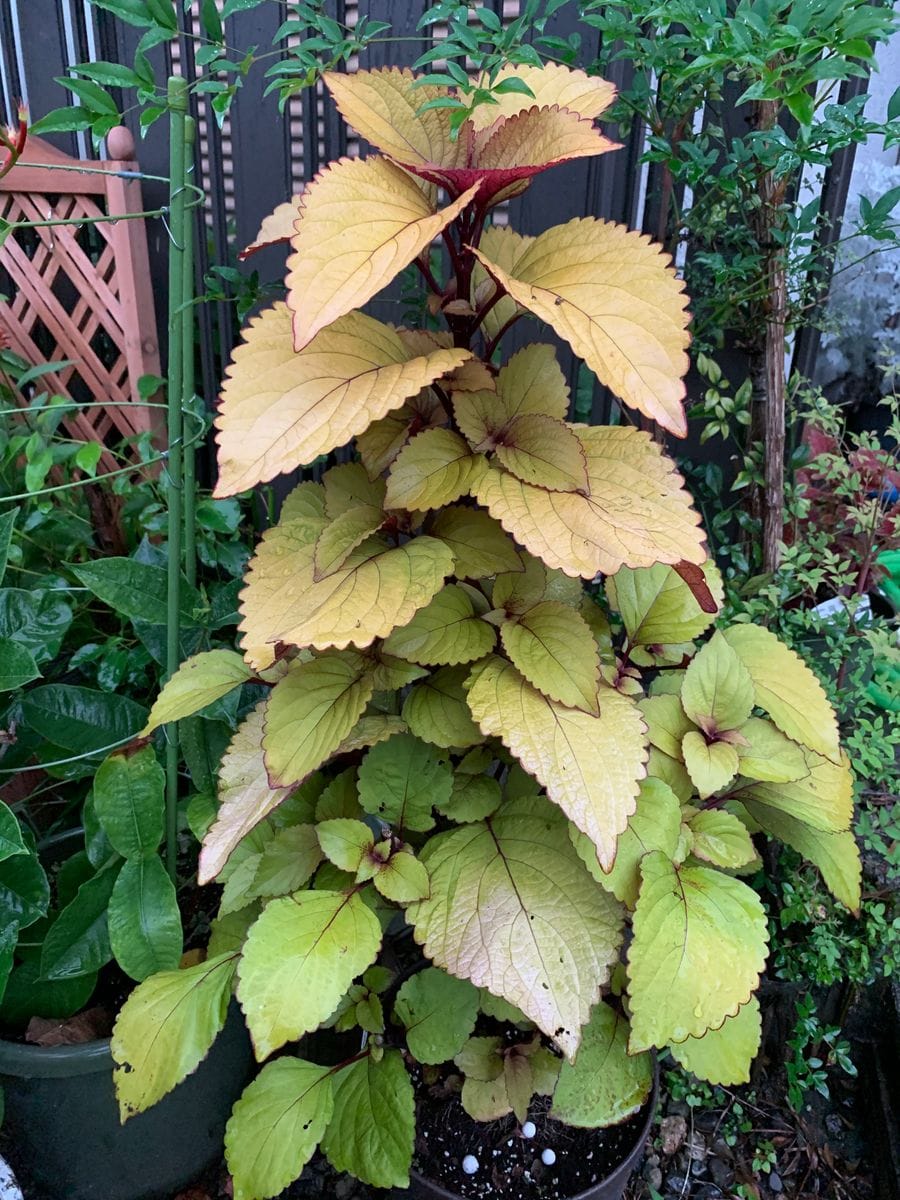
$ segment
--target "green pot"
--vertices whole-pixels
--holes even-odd
[[[0,1040],[0,1084],[6,1097],[2,1149],[29,1200],[166,1200],[222,1158],[224,1125],[251,1072],[251,1047],[239,1010],[233,1005],[225,1026],[206,1059],[195,1072],[154,1107],[120,1124],[114,1092],[109,1039],[79,1045],[46,1048]]]

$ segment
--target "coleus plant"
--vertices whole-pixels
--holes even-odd
[[[445,92],[396,69],[325,77],[343,115],[377,153],[329,165],[264,235],[291,237],[287,301],[253,319],[228,371],[217,419],[221,496],[240,491],[351,443],[353,455],[292,492],[252,558],[241,599],[241,653],[221,649],[189,659],[160,694],[147,729],[185,717],[250,679],[270,689],[226,750],[200,858],[200,879],[224,888],[205,961],[145,980],[123,1007],[112,1042],[122,1119],[153,1104],[201,1061],[237,995],[262,1070],[236,1105],[225,1139],[237,1200],[277,1195],[320,1145],[335,1166],[379,1187],[407,1185],[414,1146],[414,1063],[462,1075],[462,1103],[478,1118],[526,1114],[533,1094],[548,1094],[553,1114],[577,1126],[602,1126],[638,1111],[652,1088],[652,1048],[665,1048],[700,1077],[723,1082],[745,1079],[761,1032],[755,993],[766,956],[765,911],[741,875],[759,866],[752,834],[767,832],[808,855],[849,908],[859,905],[859,858],[850,832],[851,786],[834,716],[814,675],[763,627],[719,629],[697,650],[721,603],[721,587],[683,482],[655,439],[635,426],[593,427],[568,423],[569,394],[552,346],[541,341],[504,354],[504,332],[528,313],[563,337],[628,408],[681,435],[688,318],[685,295],[668,259],[642,235],[587,217],[529,238],[489,221],[493,207],[557,161],[612,149],[593,124],[614,96],[610,84],[558,66],[514,72],[532,95],[506,89],[451,136]],[[411,262],[420,266],[447,331],[394,329],[359,310]],[[338,1065],[319,1065],[312,1040],[298,1057],[282,1050],[327,1025],[360,1031],[359,1051]],[[442,237],[448,278],[437,279],[429,249]]]

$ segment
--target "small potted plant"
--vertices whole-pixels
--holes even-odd
[[[343,116],[378,153],[329,165],[307,188],[292,219],[287,301],[254,318],[227,374],[217,421],[221,496],[236,493],[351,443],[356,455],[295,489],[251,560],[241,598],[241,648],[191,658],[160,694],[150,724],[183,718],[251,679],[269,690],[238,730],[221,763],[217,809],[204,836],[199,878],[224,885],[206,960],[145,979],[122,1008],[111,1043],[122,1119],[151,1107],[203,1061],[236,993],[262,1069],[234,1107],[225,1140],[236,1200],[277,1196],[319,1147],[335,1167],[377,1187],[409,1187],[419,1196],[619,1197],[647,1128],[657,1048],[710,1081],[745,1079],[760,1038],[756,989],[766,956],[766,915],[741,874],[759,865],[753,836],[768,833],[807,855],[850,909],[859,903],[859,862],[850,832],[851,787],[833,713],[814,675],[767,630],[745,623],[710,633],[722,592],[682,479],[648,431],[568,423],[569,393],[552,346],[541,341],[506,354],[504,333],[528,313],[563,337],[626,407],[681,435],[688,303],[669,261],[645,236],[587,217],[530,238],[489,222],[493,208],[555,162],[614,149],[593,123],[614,97],[611,84],[561,67],[515,67],[464,94],[393,69],[325,77]],[[411,262],[420,268],[445,331],[393,329],[359,310]],[[347,1053],[324,1053],[316,1032],[330,1026],[350,1040]],[[428,256],[436,236],[447,250],[443,277]]]

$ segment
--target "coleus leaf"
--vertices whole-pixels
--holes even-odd
[[[850,828],[853,810],[853,790],[852,775],[846,758],[839,764],[805,749],[804,754],[807,765],[807,774],[798,780],[778,783],[745,780],[735,794],[742,801],[748,798],[824,832],[841,832]]]
[[[385,158],[371,156],[364,159],[342,159],[325,167],[303,193],[288,265],[288,306],[293,314],[294,349],[303,350],[321,330],[349,312],[361,308],[413,260],[448,226],[474,197],[477,188],[471,188],[437,213],[425,189],[410,175]]]
[[[595,886],[570,845],[563,816],[543,799],[509,801],[485,822],[470,824],[432,838],[421,853],[431,879],[431,897],[406,909],[418,940],[433,963],[515,1004],[573,1059],[580,1040],[580,1031],[617,955],[621,936],[621,913],[614,901]]]
[[[713,622],[715,615],[703,612],[688,586],[672,567],[661,564],[635,570],[623,568],[604,582],[609,604],[621,615],[630,646],[652,646],[689,642],[700,636]],[[713,562],[709,560],[700,567],[718,605],[722,604],[723,590],[721,577]]]
[[[836,717],[821,685],[807,665],[769,630],[751,624],[737,624],[723,631],[723,637],[737,654],[753,680],[756,702],[788,737],[836,762],[841,761]]]
[[[208,883],[217,876],[240,841],[290,794],[290,788],[271,788],[264,763],[262,746],[265,708],[264,700],[248,715],[235,732],[221,761],[218,782],[218,808],[215,820],[206,833],[201,847],[198,877],[199,884]]]
[[[161,725],[187,717],[228,694],[251,677],[251,671],[240,655],[231,650],[220,648],[195,655],[184,661],[165,684],[154,702],[147,723],[139,736],[145,737]]]
[[[427,967],[406,981],[399,990],[394,1007],[394,1015],[406,1031],[407,1045],[416,1061],[426,1064],[439,1064],[447,1061],[460,1051],[474,1029],[479,1009],[479,992],[468,980],[457,978],[435,967]]]
[[[700,563],[707,558],[697,515],[675,467],[648,435],[631,427],[575,426],[587,458],[588,494],[548,491],[522,482],[510,473],[490,467],[477,479],[472,493],[517,541],[547,564],[574,576],[592,578],[598,573],[612,574],[623,566],[641,566],[684,559]]]
[[[316,834],[323,852],[331,862],[342,870],[355,874],[359,869],[364,859],[374,845],[374,837],[372,831],[363,821],[349,818],[337,818],[317,822]]]
[[[325,526],[323,521],[299,519],[277,525],[266,532],[249,567],[240,602],[244,657],[259,669],[274,662],[276,642],[319,649],[369,646],[376,637],[385,637],[398,625],[406,624],[439,590],[454,567],[451,549],[437,539],[422,535],[394,548],[378,536],[368,539],[348,555],[341,567],[319,581],[315,580],[315,556],[317,540]]]
[[[432,746],[409,733],[402,733],[372,748],[359,767],[358,788],[360,801],[365,811],[396,828],[422,832],[434,828],[432,806],[447,803],[452,789],[452,771],[445,759],[437,754]]]
[[[239,254],[240,261],[244,261],[259,250],[275,245],[289,242],[294,233],[302,198],[302,189],[288,201],[278,205],[273,211],[264,218],[254,239]]]
[[[628,952],[629,995],[632,1027],[629,1048],[632,1053],[702,1035],[719,1027],[727,1016],[734,1015],[756,989],[765,963],[768,936],[766,915],[757,894],[741,881],[705,867],[676,867],[665,854],[653,850],[641,860],[642,884],[633,919],[633,939]]]
[[[755,699],[753,682],[741,659],[718,630],[693,658],[685,673],[681,689],[682,706],[689,719],[710,735],[736,730],[749,718]],[[732,775],[737,767],[736,754]]]
[[[339,570],[346,562],[348,557],[359,545],[380,528],[386,518],[381,508],[366,504],[360,504],[346,510],[329,522],[323,529],[316,541],[314,556],[314,568],[313,577],[316,582]]]
[[[770,721],[760,718],[752,717],[740,727],[742,742],[737,745],[741,774],[753,779],[778,783],[795,781],[804,777],[809,772],[803,750],[798,744],[787,737]]]
[[[442,667],[413,687],[404,702],[401,715],[412,733],[423,740],[443,748],[464,749],[482,742],[486,739],[473,720],[468,705],[464,686],[471,669],[467,663],[459,666]]]
[[[617,93],[613,84],[596,76],[589,76],[585,72],[546,62],[540,68],[523,64],[507,64],[495,76],[492,91],[496,104],[476,106],[471,118],[475,128],[480,129],[493,124],[500,118],[507,118],[534,106],[542,107],[556,105],[590,119],[596,118],[612,104]],[[527,86],[531,94],[497,91],[498,86],[511,79],[519,80]]]
[[[496,440],[511,423],[523,416],[543,416],[562,422],[567,416],[569,404],[569,389],[552,345],[536,343],[525,347],[512,356],[499,372],[491,387],[468,388],[465,371],[457,372],[452,381],[454,414],[459,428],[473,445]]]
[[[588,216],[548,230],[523,247],[521,255],[509,269],[491,261],[486,250],[474,250],[485,268],[519,304],[547,322],[620,399],[679,436],[686,436],[687,426],[682,403],[685,391],[682,379],[688,368],[687,298],[668,257],[644,235]]]
[[[372,681],[366,660],[349,650],[326,653],[308,662],[296,662],[270,693],[265,709],[264,756],[272,787],[283,787],[298,783],[330,757],[356,723],[372,694]]]
[[[392,632],[383,644],[384,652],[424,665],[453,665],[472,661],[482,657],[493,649],[496,635],[493,628],[477,617],[469,594],[459,585],[449,584],[437,593],[428,605],[417,611],[410,622]]]
[[[736,775],[739,763],[737,749],[726,741],[708,741],[702,732],[693,728],[683,736],[681,747],[681,758],[702,800],[726,787]]]
[[[756,852],[746,827],[738,817],[726,811],[710,809],[697,812],[687,822],[693,836],[691,851],[695,857],[716,866],[734,870],[756,860]]]
[[[414,1090],[400,1051],[387,1050],[379,1061],[371,1055],[341,1070],[335,1077],[334,1113],[323,1139],[322,1148],[332,1166],[340,1172],[348,1172],[365,1183],[381,1188],[408,1187],[415,1131]]]
[[[473,453],[460,435],[449,429],[431,429],[418,434],[400,452],[393,464],[389,475],[385,500],[385,507],[421,510],[442,507],[469,493],[487,468],[483,455]]]
[[[691,1037],[669,1047],[674,1058],[680,1065],[700,1079],[716,1085],[731,1086],[749,1082],[751,1065],[759,1049],[761,1037],[761,1018],[758,1000],[753,996],[735,1015],[727,1017],[721,1028],[708,1030],[702,1037]]]
[[[386,488],[383,479],[371,479],[363,467],[358,463],[349,462],[335,466],[325,472],[322,481],[325,499],[325,510],[324,515],[332,521],[361,506],[370,506],[376,508],[383,508]]]
[[[455,557],[454,574],[461,579],[478,579],[503,573],[520,572],[523,567],[522,559],[513,541],[489,514],[480,509],[456,505],[450,505],[441,509],[435,516],[429,528],[430,534],[445,542]]]
[[[665,783],[655,778],[648,778],[641,781],[636,807],[618,841],[615,860],[610,871],[606,872],[601,869],[593,842],[571,824],[569,831],[573,844],[582,860],[595,879],[629,908],[633,909],[637,900],[641,884],[640,863],[644,855],[656,849],[671,857],[675,855],[678,844],[681,825],[681,808],[677,797]]]
[[[300,1175],[322,1138],[333,1113],[332,1069],[289,1057],[284,1057],[265,1066],[256,1079],[250,1083],[234,1106],[225,1131],[226,1162],[233,1180],[235,1200],[255,1200],[259,1197],[277,1196]]]
[[[601,1000],[593,1009],[590,1020],[584,1029],[582,1041],[575,1063],[563,1062],[553,1096],[552,1117],[570,1126],[585,1128],[605,1127],[623,1121],[641,1108],[651,1091],[653,1079],[652,1062],[648,1053],[628,1055],[629,1024],[627,1018]]]
[[[113,1076],[122,1121],[150,1107],[196,1069],[225,1023],[236,963],[235,954],[225,954],[188,968],[159,973],[144,981],[129,995],[115,1023],[110,1048],[115,1065]]]
[[[480,242],[481,251],[491,262],[510,273],[526,248],[535,238],[520,234],[508,226],[491,225],[486,228]],[[491,305],[482,322],[482,329],[487,338],[495,338],[510,320],[517,314],[524,314],[528,310],[507,293]],[[488,274],[480,261],[475,261],[473,279],[476,296],[482,304],[493,298],[497,290],[496,281]],[[564,411],[556,414],[562,419],[567,415],[568,402]]]
[[[516,619],[504,621],[500,629],[504,649],[518,671],[537,689],[564,706],[599,715],[598,690],[600,679],[600,663],[598,649],[591,629],[577,610],[559,601],[542,601]]]
[[[335,322],[298,354],[293,349],[290,310],[280,302],[251,321],[227,371],[216,421],[219,469],[215,496],[230,496],[296,467],[345,444],[369,424],[467,359],[468,351],[438,349],[425,356],[412,355],[393,329],[361,313],[351,313]]]
[[[411,397],[402,405],[393,409],[384,417],[371,423],[356,439],[356,447],[367,472],[373,480],[389,468],[399,452],[410,438],[424,429],[440,426],[446,422],[447,414],[433,389],[428,388]],[[400,331],[401,339],[408,343],[407,331]]]
[[[312,1031],[330,1016],[355,978],[373,962],[381,945],[381,927],[378,919],[359,894],[313,890],[270,901],[250,930],[240,962],[237,995],[245,1016],[259,1062],[284,1044]]]
[[[599,863],[608,870],[615,859],[617,841],[634,809],[646,758],[644,727],[639,710],[630,698],[604,685],[597,693],[599,716],[568,708],[541,694],[509,663],[494,655],[475,667],[468,686],[468,705],[484,734],[499,737],[527,771],[535,776],[546,790],[548,796],[596,846]]]
[[[415,856],[409,847],[402,847],[395,851],[390,851],[390,842],[385,842],[383,848],[388,851],[388,857],[377,868],[372,876],[375,887],[384,897],[398,904],[404,905],[426,898],[430,893],[430,885],[427,869]]]
[[[509,618],[523,615],[538,604],[545,601],[564,603],[572,607],[579,608],[584,595],[583,586],[580,580],[571,578],[559,570],[547,568],[539,559],[523,551],[520,555],[524,567],[523,571],[496,576],[492,592],[492,602],[496,611],[501,611]]]
[[[566,423],[542,414],[525,414],[515,418],[507,424],[493,451],[499,463],[523,482],[555,491],[586,491],[588,487],[585,453],[579,438]]]

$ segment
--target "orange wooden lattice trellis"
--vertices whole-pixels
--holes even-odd
[[[83,404],[107,403],[72,413],[65,423],[71,436],[110,447],[123,439],[149,430],[163,432],[158,410],[147,407],[136,386],[141,375],[159,375],[160,363],[145,227],[142,218],[92,224],[77,224],[84,218],[141,212],[141,192],[131,135],[122,127],[111,132],[110,145],[118,159],[100,162],[82,161],[69,157],[38,138],[29,139],[23,159],[0,183],[0,215],[7,222],[65,220],[74,223],[14,231],[0,249],[0,292],[0,325],[12,350],[32,365],[70,360],[69,364],[42,377],[40,386]],[[112,456],[105,453],[102,462],[107,468],[115,465]]]

